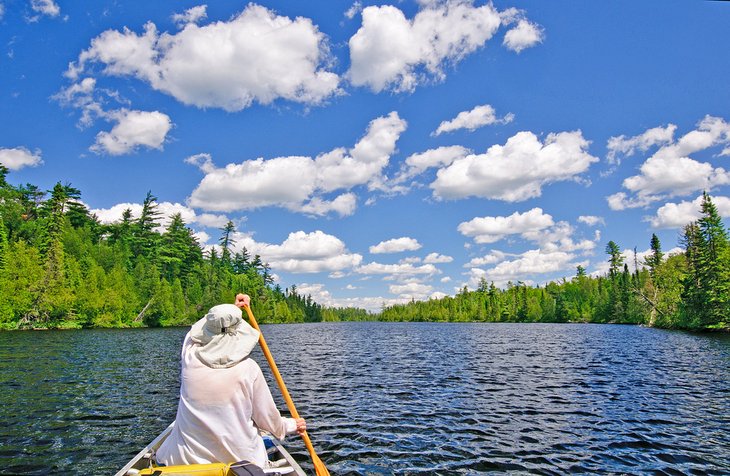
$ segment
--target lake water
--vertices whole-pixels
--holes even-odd
[[[587,473],[616,474],[730,474],[730,336],[676,332],[628,326],[552,324],[326,323],[261,327],[300,414],[307,419],[314,447],[333,475],[483,474],[493,472],[545,474]],[[0,474],[113,474],[174,419],[178,396],[179,348],[187,328],[157,329],[24,332],[0,332]],[[295,437],[287,445],[306,470],[311,468],[303,444]],[[253,356],[268,371],[260,351]]]

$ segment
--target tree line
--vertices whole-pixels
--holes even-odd
[[[150,192],[145,196],[140,217],[134,218],[130,209],[125,210],[120,221],[103,225],[81,201],[81,192],[69,184],[57,183],[52,190],[46,192],[31,184],[13,186],[6,181],[8,169],[0,165],[0,329],[119,327],[187,325],[200,318],[211,306],[223,302],[233,302],[236,292],[245,292],[252,297],[252,307],[261,323],[310,322],[330,320],[360,320],[372,318],[364,309],[329,308],[314,302],[311,296],[299,294],[295,286],[285,289],[273,283],[269,265],[258,255],[251,255],[246,248],[233,253],[235,225],[229,221],[222,230],[218,246],[205,251],[179,213],[174,215],[163,229],[156,197]]]
[[[730,247],[727,230],[709,195],[703,194],[700,219],[683,227],[681,243],[684,252],[666,256],[656,235],[650,238],[651,253],[640,262],[635,253],[632,272],[614,240],[605,246],[610,270],[602,276],[590,276],[579,265],[575,277],[534,287],[518,281],[501,289],[483,279],[476,290],[463,289],[454,296],[385,307],[375,315],[363,309],[326,307],[314,301],[311,295],[301,295],[294,285],[285,289],[274,283],[269,265],[245,248],[233,253],[235,226],[230,220],[221,230],[218,246],[204,250],[179,213],[173,216],[164,228],[156,197],[148,191],[139,217],[134,218],[128,208],[116,223],[102,224],[81,201],[81,192],[69,184],[57,183],[50,192],[29,184],[14,186],[6,181],[8,169],[0,165],[0,329],[118,327],[187,325],[198,319],[211,305],[232,301],[236,292],[247,292],[252,298],[252,308],[262,323],[312,322],[354,320],[417,321],[552,322],[580,322],[638,324],[669,328],[702,329],[728,329],[730,325]]]
[[[471,291],[465,287],[453,297],[397,305],[384,308],[378,318],[388,321],[476,321],[499,322],[572,322],[638,324],[667,328],[695,329],[730,329],[730,248],[728,234],[716,207],[705,192],[701,204],[701,218],[684,226],[681,237],[682,253],[666,256],[662,251],[660,240],[654,233],[650,240],[650,254],[640,262],[635,252],[632,272],[617,243],[609,241],[605,250],[608,257],[609,271],[603,276],[588,276],[585,269],[578,265],[575,277],[541,286],[528,286],[521,282],[509,283],[505,289],[499,289],[482,278],[477,290]]]

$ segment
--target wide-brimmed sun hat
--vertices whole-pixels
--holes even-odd
[[[258,342],[260,333],[243,320],[241,309],[232,304],[220,304],[211,308],[204,318],[200,320],[192,326],[190,333],[191,340],[199,345],[195,354],[201,362],[212,368],[229,368],[243,361],[251,352]]]

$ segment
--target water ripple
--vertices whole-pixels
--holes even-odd
[[[314,445],[333,475],[469,475],[495,473],[561,475],[566,473],[671,475],[675,474],[730,474],[730,335],[697,335],[626,326],[473,324],[335,323],[262,327],[299,412],[307,418]],[[113,473],[173,419],[177,403],[179,347],[186,328],[80,332],[0,333],[0,419],[0,474],[106,474]],[[301,441],[291,438],[288,447],[305,468],[313,469]],[[258,350],[253,358],[265,362]]]

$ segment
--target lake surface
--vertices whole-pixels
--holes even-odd
[[[261,327],[299,411],[307,420],[313,444],[333,475],[483,474],[493,472],[520,474],[730,474],[730,336],[667,331],[629,326],[544,324],[324,323]],[[179,389],[179,348],[187,328],[159,329],[17,332],[0,332],[0,474],[113,474],[174,419]],[[287,446],[306,469],[311,469],[305,448],[296,437]],[[254,355],[267,373],[265,359],[258,350]],[[271,390],[285,409],[274,383]]]

